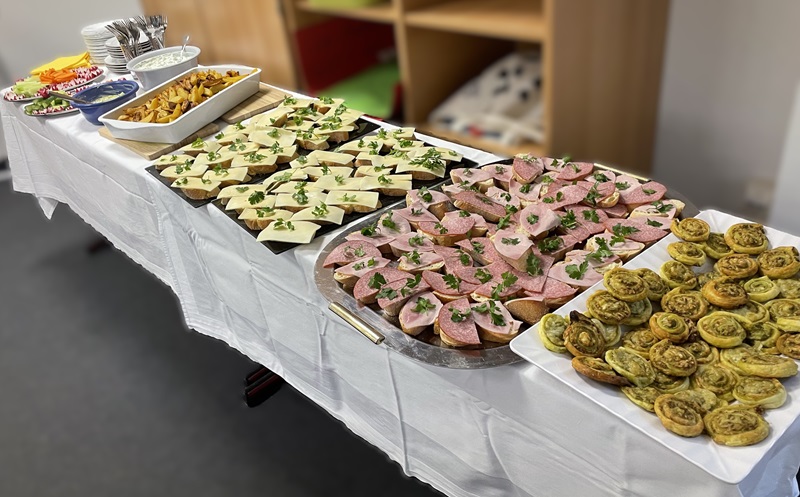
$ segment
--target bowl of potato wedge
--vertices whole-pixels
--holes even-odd
[[[238,65],[216,65],[212,66],[199,66],[188,70],[137,97],[124,106],[118,107],[102,115],[99,120],[114,138],[157,143],[177,143],[259,91],[261,69]]]

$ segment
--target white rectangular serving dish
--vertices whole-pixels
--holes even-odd
[[[241,65],[216,65],[212,66],[198,66],[188,70],[130,101],[102,115],[99,119],[114,138],[157,143],[177,143],[196,131],[215,120],[259,90],[261,70]],[[246,77],[223,90],[170,123],[145,123],[116,120],[124,109],[141,105],[177,81],[188,75],[206,70],[214,70],[222,74],[231,69],[247,75]]]
[[[577,373],[571,366],[571,356],[551,352],[543,346],[536,331],[538,325],[534,325],[511,342],[511,347],[514,352],[553,376],[627,423],[718,479],[731,484],[739,484],[767,454],[776,442],[800,415],[800,380],[798,376],[781,380],[788,394],[787,402],[779,409],[770,409],[765,412],[765,419],[770,423],[770,433],[767,439],[755,445],[744,447],[729,447],[718,445],[705,434],[695,438],[684,438],[667,431],[656,416],[631,403],[618,388],[591,380]],[[672,259],[667,252],[667,245],[680,240],[671,233],[623,266],[630,269],[649,268],[657,272],[662,263]],[[732,224],[748,221],[714,210],[705,210],[696,217],[709,223],[712,231],[724,233]],[[587,300],[594,292],[603,288],[601,281],[557,310],[557,314],[567,316],[572,309],[585,313]],[[800,248],[800,238],[771,228],[766,228],[771,247],[790,245]],[[712,267],[710,262],[699,271],[708,271]]]

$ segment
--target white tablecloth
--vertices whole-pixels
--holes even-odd
[[[548,374],[526,363],[484,370],[451,370],[423,365],[370,342],[332,314],[313,283],[313,268],[318,252],[338,231],[313,243],[276,256],[211,205],[194,209],[144,171],[149,162],[103,138],[79,115],[42,119],[25,116],[17,104],[1,103],[0,109],[16,191],[34,194],[49,217],[58,203],[65,203],[130,258],[172,287],[180,302],[187,326],[223,341],[272,370],[401,465],[403,470],[451,496],[699,496],[797,496],[795,477],[800,461],[800,423],[795,423],[754,472],[737,485],[722,482],[601,409]],[[464,155],[484,164],[496,157],[464,147]]]

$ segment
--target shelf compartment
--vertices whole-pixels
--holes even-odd
[[[381,23],[390,24],[394,23],[396,19],[395,11],[391,2],[387,2],[365,7],[351,8],[340,8],[324,7],[315,5],[306,0],[300,0],[297,4],[298,9],[307,12],[354,19]]]
[[[545,156],[545,146],[539,143],[531,142],[524,142],[517,145],[506,145],[492,140],[452,131],[433,126],[429,124],[416,127],[420,132],[456,143],[490,152],[495,154],[508,156],[511,157],[520,153],[529,153],[535,156]]]
[[[541,1],[528,0],[454,0],[423,7],[406,13],[406,21],[409,26],[468,34],[472,35],[526,42],[541,43],[545,38],[547,26]]]

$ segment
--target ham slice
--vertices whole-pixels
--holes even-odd
[[[496,232],[493,237],[493,241],[495,249],[506,262],[519,269],[521,264],[524,268],[524,260],[530,252],[533,243],[525,235],[515,231],[504,229]]]
[[[456,275],[452,275],[455,279],[455,287],[451,286],[445,279],[445,275],[430,271],[424,271],[422,274],[423,280],[431,287],[433,291],[445,296],[466,296],[476,289],[479,285],[466,282],[462,280]]]
[[[672,219],[670,218],[654,216],[649,216],[645,217],[637,217],[632,219],[641,220],[645,225],[663,230],[670,230],[670,227]]]
[[[529,154],[521,154],[514,157],[512,166],[514,178],[521,183],[530,183],[544,171],[544,165],[542,161]]]
[[[660,200],[666,192],[666,187],[660,183],[654,181],[650,181],[636,188],[633,188],[632,191],[626,191],[625,195],[620,194],[620,203],[627,205],[644,204],[654,202]]]
[[[548,191],[547,195],[541,199],[541,202],[552,210],[558,210],[563,207],[581,202],[586,196],[589,190],[579,185],[567,185],[555,191]]]
[[[374,269],[364,274],[355,285],[353,291],[354,297],[361,302],[367,304],[375,303],[375,297],[382,286],[378,284],[377,275],[383,277],[387,284],[391,282],[411,277],[411,274],[394,268],[386,267]]]
[[[419,256],[419,263],[416,263],[409,260],[406,254],[402,255],[400,258],[403,268],[410,271],[414,271],[420,268],[427,267],[444,261],[440,255],[433,252],[418,252]]]
[[[572,210],[575,214],[579,224],[589,231],[590,234],[596,234],[605,231],[605,222],[608,218],[608,216],[603,210],[581,205],[579,205],[566,207],[565,210]],[[596,215],[599,222],[595,222],[591,220],[591,213],[593,210]],[[589,214],[584,215],[585,211]]]
[[[520,226],[533,237],[539,237],[540,235],[558,227],[561,223],[560,217],[556,214],[544,204],[530,204],[519,212]]]
[[[626,206],[621,204],[614,205],[616,206],[603,209],[607,216],[611,218],[622,218],[627,216],[628,212]]]
[[[394,237],[411,232],[412,230],[408,220],[398,214],[394,211],[388,211],[381,216],[377,224],[377,230],[382,234]]]
[[[610,219],[606,221],[606,228],[613,233],[613,228],[618,225],[634,228],[636,231],[625,236],[625,237],[638,242],[649,244],[658,240],[666,236],[667,232],[661,229],[649,226],[637,219]]]
[[[521,322],[513,319],[510,313],[502,303],[498,301],[488,301],[485,303],[472,305],[472,315],[476,325],[480,329],[487,331],[491,334],[504,335],[513,335],[519,332]],[[495,324],[492,318],[492,313],[501,316],[500,320],[503,324]],[[489,309],[489,302],[493,303],[493,309]],[[486,309],[483,313],[475,309]]]
[[[485,298],[483,299],[494,298],[492,294],[495,289],[502,281],[491,281],[481,285],[472,292],[472,295],[476,295]],[[504,300],[515,297],[522,289],[520,285],[515,283],[515,284],[503,289],[498,296],[501,300]]]
[[[520,199],[512,194],[502,189],[495,187],[490,187],[486,192],[487,196],[505,207],[511,206],[518,211],[521,207]]]
[[[506,215],[505,208],[486,196],[472,191],[465,191],[454,195],[454,201],[458,208],[481,215],[488,221],[495,222]]]
[[[566,181],[572,181],[585,178],[591,174],[594,169],[594,163],[578,162],[571,162],[559,171],[558,179]]]
[[[593,253],[593,251],[587,250],[572,250],[566,253],[564,261],[572,263],[576,261],[579,263],[587,260],[587,256]],[[588,259],[589,265],[596,268],[601,268],[615,262],[619,261],[619,257],[614,254],[612,249],[612,255],[607,257],[603,257],[598,260],[594,258]]]
[[[434,244],[432,240],[425,236],[415,232],[411,232],[398,236],[389,244],[393,251],[398,253],[411,252],[416,249],[418,252],[433,251]],[[414,242],[412,246],[412,241]]]
[[[492,176],[496,185],[507,188],[513,176],[513,166],[509,164],[491,164],[482,167],[481,169],[489,172]]]
[[[460,247],[452,247],[438,246],[438,245],[433,248],[434,252],[441,257],[446,261],[449,259],[461,259],[462,256],[466,256],[469,260],[469,264],[460,264],[461,267],[465,266],[467,267],[472,266],[472,258],[469,253],[464,250]]]
[[[365,257],[381,257],[381,252],[374,245],[364,242],[354,242],[346,241],[335,248],[326,258],[322,267],[332,267],[338,265],[345,265]]]
[[[370,244],[376,247],[381,247],[392,242],[396,238],[393,236],[384,234],[376,230],[374,235],[365,235],[358,231],[353,232],[346,235],[346,238],[349,242]]]
[[[524,185],[512,179],[509,184],[509,193],[510,193],[522,201],[528,203],[538,202],[541,189],[543,185],[541,183],[533,184],[526,184]]]
[[[612,244],[611,241],[614,236],[613,233],[605,232],[596,235],[587,241],[587,249],[597,250],[598,245],[595,239],[601,239],[605,240],[607,245],[612,252],[620,256],[628,257],[643,250],[645,246],[642,243],[626,239],[625,241]]]
[[[552,257],[542,254],[534,247],[531,255],[536,257],[539,261],[538,266],[541,271],[541,274],[532,275],[527,272],[514,269],[513,272],[518,277],[517,284],[525,291],[529,291],[534,292],[541,291],[545,283],[549,271],[556,260]]]
[[[360,278],[373,269],[382,268],[388,265],[392,261],[381,257],[366,257],[340,267],[335,270],[336,273],[348,276],[354,276]]]
[[[577,267],[581,264],[582,260],[576,260],[568,262],[558,262],[552,266],[549,273],[549,277],[562,282],[579,289],[585,289],[590,287],[603,279],[603,276],[592,267],[588,266],[586,271],[578,278],[573,278],[566,272],[566,267],[573,265]]]
[[[432,221],[434,222],[438,220],[436,216],[426,209],[426,206],[419,202],[415,202],[405,208],[397,209],[393,212],[410,222],[417,223],[423,221]]]
[[[404,332],[414,335],[417,335],[429,326],[433,325],[443,305],[439,299],[431,292],[424,292],[409,299],[403,307],[399,315],[399,321]],[[419,299],[424,299],[435,306],[418,313],[414,310],[418,305]]]
[[[467,298],[462,298],[444,305],[440,311],[437,320],[439,331],[451,339],[459,344],[470,345],[479,345],[480,341],[471,312],[470,304]],[[457,321],[453,321],[453,310],[467,315],[463,320]]]
[[[540,292],[525,292],[525,295],[533,299],[546,302],[551,301],[561,301],[572,297],[577,291],[577,289],[563,282],[548,276],[544,285]]]
[[[599,169],[585,179],[588,180],[586,181],[603,183],[604,182],[609,182],[613,184],[616,180],[616,174],[610,170]]]
[[[491,173],[482,169],[462,168],[450,170],[450,176],[454,184],[464,184],[469,186],[486,181],[493,178]]]
[[[476,237],[471,239],[457,242],[456,245],[461,248],[475,260],[486,265],[502,259],[496,251],[492,242],[489,238],[483,237]]]
[[[550,158],[542,158],[542,161],[546,170],[551,171],[560,172],[564,167],[566,163],[560,159]]]
[[[674,200],[665,200],[661,203],[664,207],[660,210],[652,203],[647,204],[636,207],[630,214],[630,218],[645,217],[661,217],[669,219],[674,219],[678,209],[676,208]],[[665,207],[667,206],[673,206],[671,207]]]
[[[415,280],[414,276],[407,278],[393,281],[384,286],[392,289],[397,293],[392,298],[382,297],[377,300],[378,306],[390,315],[397,315],[406,301],[416,295],[430,290],[430,286],[422,279],[412,287],[410,286]]]
[[[448,201],[450,199],[444,193],[437,191],[425,189],[424,194],[420,195],[421,188],[420,190],[412,190],[407,193],[406,198],[407,207],[414,203],[421,203],[426,209],[432,205]],[[430,194],[430,200],[425,200],[428,194]]]

